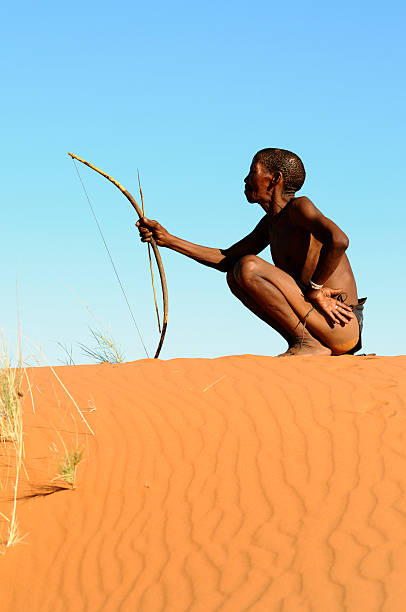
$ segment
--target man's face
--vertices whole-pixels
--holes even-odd
[[[245,179],[244,178],[245,186],[244,192],[248,202],[262,204],[269,201],[270,197],[269,187],[271,175],[267,169],[261,163],[256,161],[254,157],[251,165],[249,173]]]

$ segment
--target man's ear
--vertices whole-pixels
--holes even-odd
[[[274,187],[281,181],[283,177],[281,172],[279,171],[275,171],[272,175],[269,182],[267,189],[267,191],[269,191]]]

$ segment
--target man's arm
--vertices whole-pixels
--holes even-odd
[[[319,256],[318,263],[311,279],[315,284],[322,285],[329,279],[338,266],[349,244],[349,240],[345,233],[332,221],[322,214],[307,197],[301,197],[294,200],[291,212],[291,217],[297,224],[311,232],[322,245]],[[337,303],[335,297],[341,293],[342,289],[326,287],[319,289],[313,289],[309,287],[306,291],[307,298],[331,320],[332,324],[339,324],[344,325],[354,317],[349,306],[340,303],[341,312],[337,312]]]
[[[294,202],[291,211],[292,220],[312,233],[318,241],[322,243],[319,259],[316,269],[313,274],[312,279],[316,284],[323,285],[336,269],[349,244],[349,240],[345,233],[332,221],[322,214],[307,197],[299,197]]]
[[[207,247],[195,244],[182,239],[171,234],[156,221],[151,220],[144,218],[137,222],[142,242],[150,242],[151,238],[154,238],[158,246],[169,248],[195,260],[202,264],[216,269],[225,273],[238,260],[245,255],[250,254],[257,254],[263,250],[269,243],[269,237],[267,229],[267,219],[265,215],[257,225],[252,232],[236,243],[228,249],[220,249]]]

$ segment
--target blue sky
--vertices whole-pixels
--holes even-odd
[[[227,247],[251,230],[263,212],[245,201],[242,182],[255,151],[268,145],[291,149],[302,157],[308,174],[303,191],[350,236],[349,254],[361,296],[367,295],[364,347],[366,351],[392,355],[405,353],[405,327],[394,313],[406,300],[402,271],[405,263],[404,153],[404,5],[399,2],[305,3],[294,1],[288,3],[258,2],[152,3],[120,2],[20,3],[3,9],[1,35],[2,196],[3,292],[1,325],[8,345],[15,344],[17,325],[16,280],[25,354],[42,352],[52,364],[64,358],[58,343],[72,345],[75,362],[86,362],[76,343],[90,344],[89,327],[98,327],[89,309],[121,346],[129,361],[145,356],[67,152],[72,151],[111,174],[137,196],[136,168],[140,168],[148,217],[158,219],[171,233],[208,246]],[[274,354],[284,349],[284,342],[228,293],[223,275],[167,250],[162,251],[168,281],[170,306],[168,331],[161,357],[210,357],[240,353]],[[152,353],[158,341],[145,245],[140,245],[134,225],[137,218],[123,196],[107,181],[82,166],[80,170],[125,287],[148,350]]]

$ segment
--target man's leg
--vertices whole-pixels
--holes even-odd
[[[301,354],[310,354],[331,355],[331,350],[327,347],[323,346],[319,341],[310,334],[292,309],[281,291],[273,285],[267,287],[267,303],[263,305],[263,300],[258,301],[247,293],[247,283],[244,283],[241,278],[241,266],[246,264],[238,262],[232,271],[228,272],[227,281],[232,292],[246,306],[255,314],[284,337],[290,347],[284,355],[290,355],[297,354],[299,349]],[[310,304],[308,310],[312,307]],[[243,285],[244,289],[240,286]]]
[[[258,257],[251,255],[242,258],[235,266],[233,272],[233,278],[240,288],[252,299],[259,311],[266,315],[261,317],[272,326],[272,320],[285,330],[286,334],[294,339],[294,345],[287,353],[292,354],[339,354],[347,352],[356,344],[359,334],[359,327],[355,318],[344,326],[336,325],[331,328],[322,314],[314,310],[307,316],[312,307],[311,303],[305,299],[302,292],[292,277],[288,274]],[[302,324],[306,320],[306,327]]]
[[[233,270],[229,270],[227,274],[227,282],[231,291],[247,308],[281,335],[286,341],[289,347],[295,346],[295,338],[289,335],[287,331],[272,318],[270,314],[262,310],[254,299],[249,296],[240,286],[235,279]]]

